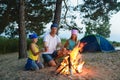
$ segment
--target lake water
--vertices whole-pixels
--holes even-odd
[[[115,47],[115,50],[120,50],[120,45],[119,47]]]

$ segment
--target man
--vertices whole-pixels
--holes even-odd
[[[64,48],[60,50],[55,50],[58,48],[56,47],[62,48],[61,39],[56,35],[58,27],[58,24],[54,23],[51,25],[51,32],[44,37],[44,40],[43,38],[45,52],[43,52],[42,56],[44,60],[44,62],[47,62],[49,66],[56,66],[56,63],[54,59],[60,55],[64,53],[65,53],[65,52]]]

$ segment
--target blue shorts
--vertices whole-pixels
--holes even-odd
[[[58,55],[57,56],[57,51],[55,51],[51,54],[42,54],[42,56],[44,60],[44,62],[48,62],[47,63],[52,60],[56,58]]]
[[[25,70],[38,70],[44,68],[44,65],[40,62],[35,61],[29,58],[28,57],[27,62],[25,65]]]

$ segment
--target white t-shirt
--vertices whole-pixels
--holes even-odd
[[[58,44],[59,43],[61,43],[61,39],[56,35],[54,37],[49,34],[45,36],[43,40],[45,43],[46,41],[46,46],[47,46],[49,51],[47,52],[43,52],[43,54],[51,54],[55,51]]]

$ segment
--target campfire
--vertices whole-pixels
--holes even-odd
[[[69,53],[70,54],[66,56],[61,63],[59,67],[58,65],[57,71],[56,69],[57,74],[69,75],[70,73],[72,75],[77,73],[81,73],[82,72],[82,68],[84,64],[84,61],[82,61],[82,54],[79,53],[81,52],[83,47],[84,47],[85,43],[78,43],[78,45]]]

